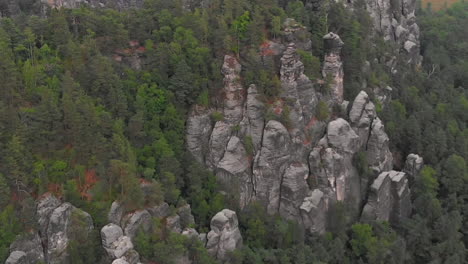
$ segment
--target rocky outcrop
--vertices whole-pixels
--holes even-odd
[[[31,232],[26,234],[18,236],[15,240],[10,246],[10,251],[11,253],[9,259],[6,263],[39,263],[45,261],[43,249],[41,239],[37,232]]]
[[[366,152],[367,161],[371,169],[378,174],[380,172],[390,170],[392,166],[393,157],[389,149],[389,139],[386,133],[385,133],[383,124],[377,116],[374,104],[370,100],[366,92],[361,91],[354,101],[351,109],[349,115],[352,127],[359,136],[360,140],[361,151]]]
[[[411,177],[413,177],[413,178],[418,175],[424,164],[424,162],[423,158],[416,154],[409,154],[406,160],[404,169],[402,170],[405,172]]]
[[[388,221],[393,224],[398,224],[403,219],[410,216],[411,212],[411,203],[409,185],[407,176],[404,172],[390,171],[381,173],[373,183],[369,191],[368,201],[363,210],[362,217],[363,220],[369,220]]]
[[[128,252],[133,249],[133,244],[129,236],[123,236],[123,231],[121,227],[111,223],[105,226],[101,230],[101,234],[102,244],[108,255],[111,260],[123,257]]]
[[[242,245],[242,237],[240,231],[238,227],[238,221],[237,216],[235,212],[227,209],[225,209],[218,213],[212,218],[210,226],[211,230],[207,235],[208,239],[206,246],[209,254],[222,262],[228,261],[228,253],[240,248]]]
[[[67,251],[69,243],[76,235],[80,234],[80,236],[84,234],[87,236],[93,228],[93,222],[91,216],[87,213],[79,209],[68,203],[64,203],[53,211],[50,217],[47,232],[47,248],[48,262],[52,264],[55,263],[60,264],[67,263],[69,256]]]
[[[216,174],[218,180],[226,192],[238,197],[241,209],[255,201],[263,205],[269,214],[278,214],[287,219],[297,222],[306,231],[322,233],[326,231],[330,208],[338,201],[346,205],[347,220],[358,219],[368,196],[367,192],[371,181],[382,172],[391,170],[393,157],[389,149],[389,139],[372,103],[367,93],[363,91],[355,99],[347,112],[349,102],[343,100],[343,64],[340,53],[344,44],[338,35],[329,32],[324,38],[326,52],[322,76],[330,83],[319,80],[310,80],[304,73],[304,66],[297,52],[298,46],[288,39],[277,45],[285,48],[275,50],[280,66],[278,73],[281,83],[279,95],[271,100],[260,100],[257,88],[252,84],[247,90],[239,82],[241,67],[237,59],[231,56],[225,56],[222,72],[224,76],[223,101],[215,108],[209,109],[195,105],[189,117],[188,123],[187,140],[190,152]],[[224,120],[218,120],[212,129],[208,113],[224,113]],[[357,156],[362,160],[361,165],[367,163],[366,175],[360,175],[355,163]],[[326,116],[322,115],[318,118],[318,111],[333,112]],[[285,27],[291,30],[299,25]],[[324,84],[331,89],[322,89]],[[407,208],[404,203],[399,207]]]
[[[137,235],[139,231],[147,232],[150,230],[152,222],[150,213],[146,210],[139,210],[132,213],[125,215],[122,219],[121,225],[124,233],[126,236],[130,237],[130,239],[134,240]]]
[[[333,100],[340,104],[343,102],[344,89],[343,91],[344,76],[343,63],[341,57],[341,50],[344,44],[340,37],[336,34],[331,32],[324,36],[324,42],[325,56],[323,69],[322,74],[328,84],[330,88]]]
[[[9,256],[5,262],[5,264],[23,264],[34,263],[32,262],[28,262],[27,257],[25,252],[21,251],[13,251]]]

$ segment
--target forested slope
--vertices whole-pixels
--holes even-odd
[[[118,255],[100,230],[105,226],[119,229],[131,238],[133,256],[125,255],[128,261],[137,254],[142,263],[375,263],[464,263],[468,261],[468,127],[468,3],[460,2],[443,11],[417,10],[415,18],[399,9],[387,19],[397,18],[402,28],[375,27],[375,16],[367,14],[365,1],[344,4],[325,1],[224,0],[198,1],[148,0],[137,5],[107,6],[92,2],[93,7],[79,4],[54,10],[39,1],[0,1],[0,122],[0,262],[26,249],[29,241],[41,249],[27,251],[28,263],[111,263]],[[189,144],[191,118],[200,111],[206,114],[206,128],[239,118],[226,108],[244,108],[224,92],[239,89],[241,99],[255,93],[255,105],[268,105],[257,117],[272,125],[260,128],[259,142],[264,141],[268,133],[288,137],[298,125],[292,114],[297,104],[283,98],[286,86],[315,92],[314,108],[300,102],[301,111],[316,122],[305,124],[304,129],[318,128],[309,135],[295,134],[304,151],[292,146],[284,152],[303,160],[309,179],[299,186],[314,190],[313,176],[324,166],[319,161],[314,172],[309,154],[323,136],[330,139],[330,122],[349,120],[349,127],[362,132],[351,114],[363,89],[374,107],[372,117],[379,116],[386,139],[379,150],[393,157],[391,161],[375,161],[367,147],[359,147],[345,158],[367,191],[376,177],[375,164],[389,166],[386,170],[405,170],[405,159],[411,152],[423,157],[425,165],[419,173],[408,178],[413,213],[396,222],[350,216],[349,204],[338,202],[327,211],[323,232],[304,231],[304,218],[288,217],[278,209],[271,210],[258,199],[240,204],[240,198],[232,193],[240,186],[224,184],[217,167],[236,167],[238,163],[220,166],[206,162],[209,149],[194,156]],[[243,146],[247,158],[239,167],[254,163],[255,153],[266,155],[254,137],[243,136],[243,125],[237,120],[228,127]],[[222,254],[205,240],[208,230],[214,236],[225,234],[223,228],[232,232],[223,246],[236,250]],[[342,62],[342,75],[324,70],[337,55]],[[343,79],[343,94],[338,103],[332,92],[340,87],[326,74]],[[322,38],[331,31],[342,37],[342,45],[332,45]],[[67,225],[65,249],[51,239]],[[354,207],[359,215],[369,199],[365,191]],[[279,155],[286,143],[270,150],[271,156]],[[289,98],[301,100],[313,95],[305,92],[303,97],[295,95]],[[291,175],[299,167],[291,158]],[[254,131],[253,119],[249,116],[249,130]],[[241,176],[250,181],[256,172]],[[234,210],[238,216],[233,215],[223,208]],[[420,37],[409,37],[420,30]],[[111,214],[120,211],[118,220]],[[140,233],[140,221],[145,222]]]

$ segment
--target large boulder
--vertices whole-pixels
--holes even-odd
[[[112,204],[108,214],[108,221],[117,225],[120,225],[121,223],[122,217],[124,213],[124,206],[120,203],[118,201],[114,201]]]
[[[411,177],[413,177],[413,178],[418,175],[424,164],[424,162],[423,158],[416,154],[409,154],[406,160],[404,169],[402,170],[405,172]]]
[[[48,263],[53,264],[58,263],[56,264],[68,263],[69,259],[68,247],[71,240],[75,239],[76,236],[88,236],[94,227],[93,226],[93,222],[91,216],[87,213],[79,209],[68,203],[64,203],[55,209],[50,216],[49,223],[47,229],[47,257]]]
[[[235,212],[227,209],[224,209],[213,217],[210,224],[211,230],[207,235],[208,241],[206,246],[209,254],[222,262],[228,261],[228,253],[240,248],[242,245],[242,237],[240,231],[238,227],[238,221],[237,216]]]
[[[13,251],[9,256],[5,262],[5,264],[27,264],[32,263],[34,262],[29,262],[27,259],[26,253],[22,251]]]
[[[38,200],[36,212],[39,229],[40,234],[43,234],[43,240],[45,243],[44,239],[46,239],[47,229],[49,222],[49,218],[52,213],[61,203],[56,197],[49,193],[48,193],[44,195]]]
[[[104,248],[108,254],[111,259],[119,258],[125,255],[128,251],[133,249],[133,244],[131,240],[128,236],[123,236],[123,231],[121,227],[112,223],[105,226],[101,229],[101,234],[102,244]]]
[[[256,199],[265,204],[269,213],[273,214],[278,212],[280,199],[281,179],[290,162],[291,156],[291,138],[286,128],[278,121],[270,120],[265,127],[264,135],[262,143],[262,147],[255,160],[253,169],[256,197]]]
[[[10,252],[15,252],[20,251],[25,253],[25,257],[26,263],[34,263],[45,262],[44,253],[41,240],[37,232],[30,232],[23,235],[19,235],[15,240],[10,246]]]
[[[370,220],[387,221],[393,224],[398,224],[403,219],[410,216],[411,212],[411,201],[409,185],[407,176],[404,172],[392,171],[388,171],[386,172],[382,172],[373,183],[369,191],[368,201],[363,210],[362,216],[361,218],[366,221]]]
[[[327,214],[329,201],[327,196],[319,189],[314,189],[304,200],[300,208],[301,216],[303,220],[304,226],[309,232],[323,234],[326,230]]]
[[[125,235],[129,237],[133,240],[135,239],[139,231],[147,232],[150,230],[152,223],[152,219],[150,213],[146,210],[138,210],[123,217],[122,222],[122,227]]]

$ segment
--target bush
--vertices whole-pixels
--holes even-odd
[[[317,119],[321,121],[324,121],[329,118],[330,113],[329,110],[328,105],[323,101],[319,101],[316,112]]]

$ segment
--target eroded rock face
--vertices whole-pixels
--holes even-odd
[[[120,258],[125,255],[128,251],[133,249],[133,244],[129,236],[123,236],[123,231],[121,227],[111,223],[105,226],[101,230],[101,234],[102,244],[107,253],[112,260],[115,259]]]
[[[343,64],[340,53],[344,44],[338,35],[329,32],[324,38],[326,52],[323,75],[330,83],[330,91],[322,93],[322,89],[315,89],[325,84],[323,80],[311,80],[304,73],[304,66],[297,53],[298,45],[283,39],[283,43],[266,42],[259,50],[264,53],[265,47],[279,47],[272,52],[280,65],[278,73],[281,83],[279,94],[275,99],[261,100],[257,89],[253,84],[246,90],[239,81],[241,66],[235,57],[225,56],[222,71],[224,75],[223,99],[216,108],[210,109],[194,107],[188,121],[187,140],[190,152],[201,162],[214,172],[225,191],[238,197],[240,207],[244,208],[254,201],[263,204],[269,214],[278,214],[285,218],[298,222],[306,231],[322,233],[326,231],[328,211],[338,200],[346,206],[348,220],[358,219],[367,194],[368,182],[381,173],[392,169],[392,156],[389,150],[388,138],[381,121],[377,116],[375,105],[371,102],[367,93],[361,92],[353,102],[348,116],[347,111],[349,102],[343,100]],[[355,166],[355,158],[364,156],[373,175],[362,177]],[[318,120],[319,102],[329,110],[330,116]],[[224,117],[213,124],[208,113],[223,113]],[[300,25],[291,25],[285,28],[292,29]],[[341,109],[341,113],[336,113],[331,109]],[[211,238],[212,243],[219,238]]]
[[[398,224],[402,219],[410,216],[411,212],[411,203],[409,185],[407,175],[403,172],[390,171],[381,173],[373,183],[370,188],[368,201],[363,210],[362,219],[365,220],[369,220],[388,221],[393,224]]]
[[[12,259],[18,259],[15,257],[22,256],[18,261],[20,262],[11,262],[14,263],[21,263],[21,259],[25,259],[25,263],[37,263],[45,261],[44,255],[44,251],[42,245],[41,239],[37,232],[31,232],[26,234],[18,236],[14,242],[10,246],[10,251],[13,255]],[[13,254],[15,252],[23,252],[24,254],[17,253]]]
[[[330,86],[333,100],[334,100],[338,103],[343,103],[343,93],[344,95],[343,84],[344,78],[343,63],[341,57],[341,50],[344,44],[340,37],[336,34],[331,32],[324,36],[325,56],[323,69],[322,74],[325,79],[330,82]]]
[[[149,231],[151,226],[151,217],[150,213],[146,210],[139,210],[137,211],[129,214],[123,217],[122,222],[122,228],[124,232],[124,234],[134,240],[139,231],[141,230],[145,232]]]
[[[25,252],[21,251],[13,251],[9,256],[5,262],[5,264],[26,264],[31,263],[33,262],[28,262],[27,257]]]
[[[224,209],[213,217],[210,224],[211,230],[207,235],[208,239],[206,246],[209,254],[222,262],[228,261],[228,253],[234,251],[242,246],[242,237],[240,231],[238,227],[238,223],[237,216],[235,212],[227,209]]]
[[[418,175],[424,164],[424,162],[423,158],[416,154],[409,154],[406,160],[404,169],[403,171],[407,173],[410,177],[414,177]]]
[[[48,263],[67,263],[69,255],[67,251],[69,243],[73,236],[79,234],[88,234],[94,228],[92,219],[90,215],[68,203],[64,203],[55,209],[50,216],[49,223],[47,230],[48,243],[47,245]]]

